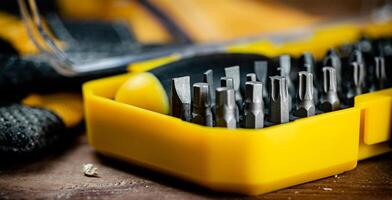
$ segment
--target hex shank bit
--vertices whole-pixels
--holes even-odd
[[[290,101],[288,89],[287,78],[284,76],[273,76],[271,77],[270,78],[271,82],[270,105],[270,120],[271,122],[279,124],[289,122],[289,113],[290,109],[289,108]]]
[[[188,76],[183,76],[185,77],[174,78],[172,79],[171,84],[171,93],[170,110],[170,114],[175,117],[179,118],[185,121],[190,121],[192,117],[191,116],[191,102],[190,81],[190,77]]]
[[[211,106],[211,102],[209,92],[209,87],[208,83],[196,83],[193,85],[193,89],[192,114],[192,122],[198,124],[212,127],[213,125],[213,116]]]
[[[297,108],[295,112],[295,116],[300,117],[307,117],[315,115],[315,107],[313,91],[313,74],[309,72],[303,71],[302,71],[298,73],[298,79],[299,83],[298,88],[298,103]]]
[[[237,122],[238,120],[236,114],[238,112],[238,108],[235,101],[235,90],[231,88],[224,87],[220,87],[216,89],[216,116],[215,122],[216,120],[216,126],[220,127],[235,128],[237,127]]]
[[[323,73],[323,92],[321,101],[320,108],[322,111],[327,112],[338,110],[340,107],[340,102],[339,98],[337,94],[337,84],[336,73],[336,69],[332,67],[325,67],[322,69]]]
[[[246,92],[245,104],[244,113],[244,127],[247,128],[263,128],[264,124],[264,117],[263,98],[262,94],[263,90],[263,85],[261,82],[251,81],[250,82],[246,82],[245,86]]]

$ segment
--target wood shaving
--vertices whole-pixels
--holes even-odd
[[[324,191],[332,191],[332,188],[323,188]]]
[[[83,172],[85,176],[90,177],[98,177],[98,168],[96,168],[93,164],[89,163],[88,164],[84,164],[83,167]]]

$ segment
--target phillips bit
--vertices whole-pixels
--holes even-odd
[[[298,73],[298,79],[299,83],[298,90],[298,105],[295,114],[298,117],[307,117],[315,115],[315,104],[313,98],[314,98],[313,93],[314,90],[313,85],[313,74],[309,72],[303,71],[302,71]]]
[[[329,49],[326,56],[323,61],[323,66],[330,66],[334,68],[335,68],[336,72],[337,86],[337,90],[339,93],[342,86],[342,65],[341,60],[335,49],[331,48],[332,49]]]
[[[193,85],[193,89],[192,116],[192,122],[197,124],[204,125],[212,127],[213,125],[213,116],[211,106],[211,102],[209,94],[209,87],[208,83],[196,83]]]
[[[242,99],[243,101],[240,91],[240,70],[239,66],[235,66],[231,67],[225,68],[225,76],[233,79],[234,88],[235,92],[235,98],[238,105],[242,105]]]
[[[221,87],[226,87],[234,89],[234,83],[233,78],[225,77],[221,77],[220,81]]]
[[[352,79],[353,81],[354,90],[357,96],[363,93],[364,84],[365,80],[365,72],[364,65],[356,62],[355,62],[351,63],[351,64],[353,75]]]
[[[290,111],[289,107],[290,101],[288,89],[287,78],[283,76],[274,76],[270,77],[271,82],[270,107],[270,121],[274,123],[278,123],[279,124],[289,122],[289,111]]]
[[[310,52],[306,52],[302,54],[300,58],[299,65],[301,68],[300,72],[301,71],[304,71],[312,73],[312,75],[316,74],[315,65],[316,67],[315,61],[313,56]],[[316,80],[312,78],[313,80],[313,84],[312,82],[313,88],[313,102],[316,104],[318,101],[318,91],[315,86],[317,84]]]
[[[263,128],[264,124],[264,118],[263,99],[262,95],[263,89],[263,85],[261,82],[251,81],[250,82],[246,82],[245,86],[246,90],[245,106],[244,111],[244,127],[247,128]]]
[[[191,102],[190,81],[190,77],[188,76],[183,76],[185,77],[174,78],[172,79],[171,86],[171,90],[170,113],[172,116],[180,118],[185,121],[190,121],[192,117],[191,116]]]
[[[374,58],[375,68],[376,87],[379,90],[385,88],[388,80],[387,79],[385,67],[385,61],[384,57],[380,56]]]
[[[238,108],[235,101],[235,90],[231,88],[224,87],[220,87],[216,89],[216,116],[215,122],[216,120],[216,126],[220,127],[235,128],[237,127],[237,121],[238,121],[236,113],[238,112]]]
[[[250,73],[246,74],[246,81],[248,82],[252,81],[256,81],[256,74],[254,73]]]
[[[323,67],[322,72],[323,70],[323,93],[321,101],[320,107],[322,111],[327,112],[338,110],[340,107],[340,102],[339,98],[337,94],[337,84],[336,73],[336,69],[332,67]]]
[[[213,70],[210,69],[203,73],[203,82],[208,83],[210,89],[209,90],[209,94],[211,101],[211,102],[212,107],[215,103],[215,90],[212,88],[214,88],[213,81]]]
[[[265,102],[267,107],[268,102],[268,96],[266,87],[267,85],[268,66],[268,62],[266,61],[255,61],[254,68],[254,73],[255,71],[257,81],[258,81],[262,82],[263,86],[263,92],[264,104]]]
[[[360,64],[356,62],[352,62],[350,65],[350,69],[349,72],[351,76],[349,78],[348,76],[349,83],[347,87],[346,97],[345,99],[347,104],[352,105],[354,105],[354,97],[363,93],[363,88],[366,86],[364,85],[365,79],[365,75],[364,77],[365,72],[364,65]]]

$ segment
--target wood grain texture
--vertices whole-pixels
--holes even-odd
[[[0,199],[17,199],[22,198],[29,199],[56,198],[65,199],[70,198],[85,199],[89,198],[98,199],[204,199],[218,198],[235,199],[341,199],[392,199],[392,156],[388,154],[361,162],[355,170],[340,175],[300,185],[259,196],[244,196],[215,193],[196,185],[129,164],[99,155],[88,145],[85,136],[81,135],[73,144],[48,156],[37,159],[28,159],[28,161],[3,160],[0,164]],[[99,178],[93,178],[84,176],[81,169],[84,163],[92,163],[99,168]]]

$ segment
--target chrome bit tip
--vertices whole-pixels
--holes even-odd
[[[273,76],[271,77],[270,78],[271,82],[270,107],[270,118],[271,122],[276,123],[284,123],[289,122],[290,101],[288,89],[287,78],[284,76]]]
[[[386,71],[385,66],[385,61],[384,57],[380,56],[378,56],[374,58],[375,65],[375,69],[376,85],[377,89],[384,89],[386,86],[388,80],[387,79]]]
[[[262,128],[264,125],[264,119],[263,98],[262,94],[263,92],[263,84],[260,82],[253,81],[249,82],[246,82],[245,86],[246,90],[246,95],[244,113],[244,124],[245,128]]]
[[[364,88],[365,76],[365,71],[364,66],[362,63],[352,62],[350,66],[352,67],[353,77],[353,85],[354,87],[355,95],[359,95],[362,94],[363,86]]]
[[[211,126],[213,126],[213,118],[211,108],[211,102],[209,94],[209,87],[208,83],[195,83],[193,86],[193,101],[192,106],[193,104],[192,117],[192,122],[202,125]]]
[[[254,66],[254,71],[256,75],[257,80],[263,83],[264,84],[266,83],[268,70],[268,62],[266,61],[255,61]]]
[[[314,73],[314,69],[315,63],[313,55],[309,52],[304,52],[300,57],[300,66],[302,66],[305,72],[306,71],[312,73]]]
[[[240,84],[240,70],[239,66],[232,66],[234,67],[229,67],[224,69],[225,71],[225,76],[233,79],[234,86],[234,90],[239,90]]]
[[[290,75],[291,67],[291,59],[290,55],[281,55],[279,58],[279,65],[280,75],[283,76],[288,76]]]
[[[233,78],[225,77],[221,77],[220,81],[221,87],[226,87],[234,89],[234,82]]]
[[[309,72],[302,71],[298,73],[299,86],[298,87],[298,100],[299,100],[296,112],[294,114],[298,117],[307,117],[315,115],[315,107],[313,89],[313,74]]]
[[[335,68],[331,67],[323,67],[322,72],[323,70],[323,97],[321,101],[321,106],[320,106],[322,111],[327,112],[338,110],[340,107],[340,102],[339,98],[337,94],[337,87],[336,72]]]
[[[235,90],[232,88],[224,87],[220,87],[216,89],[216,125],[219,127],[236,128],[237,126],[237,114],[238,110],[235,99]]]
[[[190,121],[191,119],[191,102],[190,81],[190,77],[188,76],[183,76],[185,77],[174,78],[172,79],[171,86],[171,101],[170,112],[172,116],[180,118],[186,121]]]
[[[194,108],[200,108],[209,107],[211,104],[209,96],[209,87],[208,83],[197,83],[193,84],[193,104]]]
[[[233,79],[234,88],[235,92],[235,98],[239,105],[243,104],[242,103],[242,97],[240,91],[239,92],[240,86],[240,70],[239,66],[235,66],[231,67],[225,68],[225,76]]]
[[[215,102],[215,90],[212,88],[214,88],[213,79],[213,70],[210,69],[208,70],[207,71],[203,73],[203,82],[208,83],[210,89],[209,90],[210,100],[211,98],[211,104],[214,104]]]
[[[250,73],[246,74],[246,79],[247,83],[249,81],[256,81],[257,79],[256,78],[256,74],[254,73]]]

